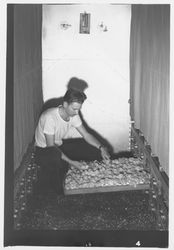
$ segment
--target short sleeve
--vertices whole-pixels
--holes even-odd
[[[76,128],[80,126],[81,126],[82,122],[81,119],[79,115],[77,115],[73,117],[72,122],[72,126]]]
[[[54,120],[50,117],[47,117],[44,124],[43,129],[43,133],[51,135],[54,135],[55,133],[55,124]]]

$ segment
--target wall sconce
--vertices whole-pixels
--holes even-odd
[[[104,32],[107,32],[108,30],[107,26],[102,22],[99,24],[99,29]]]
[[[61,29],[66,30],[72,26],[73,25],[69,24],[65,21],[63,21],[60,25]]]

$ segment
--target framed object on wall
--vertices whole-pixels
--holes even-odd
[[[79,32],[83,34],[89,34],[90,32],[90,14],[85,12],[84,13],[80,13],[80,30]]]

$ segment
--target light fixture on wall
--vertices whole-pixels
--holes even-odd
[[[66,30],[72,26],[72,25],[65,21],[62,21],[60,25],[61,29]]]
[[[107,32],[108,30],[107,26],[102,22],[101,22],[98,27],[99,27],[99,30],[103,32]]]

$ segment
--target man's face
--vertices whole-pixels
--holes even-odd
[[[82,104],[77,102],[73,102],[69,104],[66,102],[64,102],[64,106],[63,104],[66,113],[67,113],[68,116],[72,117],[78,114],[82,106]]]

